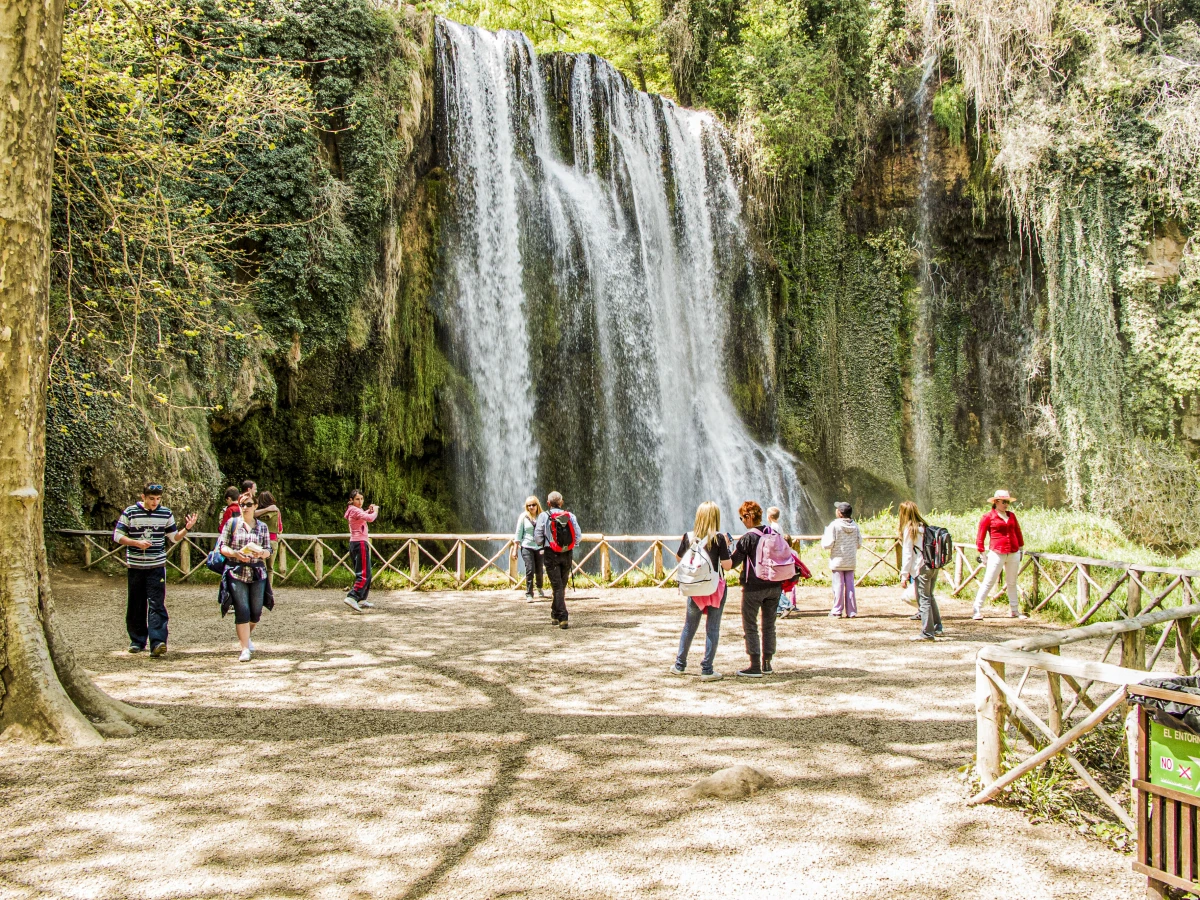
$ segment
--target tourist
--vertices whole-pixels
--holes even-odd
[[[1029,618],[1020,612],[1018,579],[1023,537],[1017,518],[1010,508],[1013,499],[1007,490],[997,490],[989,501],[993,507],[981,519],[978,527],[976,544],[981,561],[986,537],[988,543],[987,562],[985,575],[974,602],[973,620],[983,619],[982,607],[998,580],[1001,569],[1003,568],[1011,618]]]
[[[224,496],[225,500],[225,506],[219,524],[219,531],[223,530],[226,524],[231,517],[235,517],[240,514],[239,499],[242,492],[235,486],[231,486],[226,489]]]
[[[568,629],[568,613],[565,601],[565,591],[571,575],[573,552],[581,534],[575,514],[563,509],[563,497],[558,491],[552,491],[547,498],[548,509],[539,514],[535,528],[535,542],[543,548],[544,567],[552,588],[551,623],[563,629]]]
[[[784,618],[789,617],[792,611],[797,609],[796,600],[796,586],[797,582],[793,580],[790,585],[782,589],[779,607],[779,617]],[[784,533],[780,524],[782,514],[780,508],[772,506],[766,510],[767,526],[782,533]],[[785,539],[790,546],[791,537],[784,534]]]
[[[537,520],[543,512],[539,499],[535,496],[530,496],[526,499],[525,506],[518,519],[511,556],[515,559],[519,548],[524,567],[526,579],[526,601],[534,601],[534,587],[536,574],[536,585],[539,597],[544,599],[543,580],[544,573],[542,551],[536,537]]]
[[[929,566],[922,551],[927,523],[920,515],[916,504],[911,501],[903,501],[899,508],[899,535],[902,545],[901,588],[907,588],[910,581],[914,581],[922,632],[911,640],[932,640],[944,632],[938,604],[934,592],[939,571]]]
[[[706,618],[705,652],[701,665],[701,681],[721,680],[722,676],[714,671],[714,662],[719,640],[720,624],[727,593],[727,587],[723,572],[732,568],[731,552],[725,535],[720,532],[720,509],[713,501],[707,501],[700,504],[697,510],[692,531],[682,536],[676,556],[680,561],[694,544],[706,556],[709,564],[718,576],[717,590],[710,595],[687,597],[685,620],[675,664],[670,671],[675,675],[683,675],[686,669],[688,653],[702,615]]]
[[[731,555],[732,567],[742,566],[741,582],[742,586],[741,612],[746,652],[750,659],[750,665],[736,674],[745,677],[759,677],[773,673],[772,661],[776,648],[776,622],[783,582],[760,579],[756,570],[756,557],[759,542],[767,534],[777,533],[768,528],[761,529],[763,510],[756,501],[744,501],[739,508],[739,517],[747,531],[739,538]],[[758,622],[760,615],[762,620],[761,641]]]
[[[821,543],[822,547],[830,552],[830,565],[834,603],[828,616],[839,617],[844,614],[851,619],[857,616],[855,585],[855,573],[857,552],[863,545],[861,531],[852,518],[852,507],[848,502],[842,501],[835,504],[836,517],[825,529]]]
[[[241,494],[249,493],[251,497],[257,499],[258,488],[256,484],[253,480],[247,479],[242,482],[241,489]]]
[[[256,518],[257,501],[248,491],[239,498],[240,516],[229,521],[222,531],[219,543],[220,553],[230,562],[222,578],[221,606],[223,614],[231,604],[235,614],[235,626],[241,649],[239,661],[245,662],[251,660],[255,647],[252,641],[252,634],[261,617],[265,602],[268,585],[265,561],[270,556],[272,547],[268,525]]]
[[[349,505],[344,515],[349,522],[350,532],[350,555],[354,571],[355,579],[352,587],[343,602],[356,612],[375,607],[373,603],[367,600],[372,578],[368,524],[375,521],[378,515],[378,506],[374,503],[364,511],[364,496],[361,490],[355,489],[350,492]]]
[[[161,503],[163,487],[160,483],[145,484],[140,501],[122,511],[114,530],[113,541],[126,547],[127,585],[127,601],[126,624],[130,640],[129,653],[139,653],[146,649],[148,641],[151,656],[160,657],[166,653],[168,636],[168,614],[165,606],[167,538],[178,544],[194,526],[198,515],[194,513],[186,517],[184,528],[178,529],[172,511]]]
[[[256,518],[266,521],[273,550],[278,547],[279,538],[282,532],[282,517],[272,493],[264,490],[257,498],[259,504],[256,514]],[[271,568],[268,564],[268,580],[271,575]]]

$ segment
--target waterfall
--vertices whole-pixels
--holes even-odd
[[[467,383],[456,409],[456,457],[462,506],[482,528],[510,529],[527,494],[559,489],[587,531],[661,532],[682,530],[704,498],[720,503],[724,527],[738,530],[734,511],[745,498],[780,507],[791,530],[814,526],[816,513],[797,475],[797,463],[784,449],[753,437],[732,397],[728,360],[751,359],[761,377],[747,392],[770,398],[774,373],[765,295],[759,286],[736,180],[717,121],[634,89],[610,64],[591,55],[553,54],[539,58],[524,34],[492,33],[438,19],[436,39],[438,91],[437,156],[448,177],[438,302],[452,361]]]

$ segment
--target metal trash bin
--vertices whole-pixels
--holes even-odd
[[[1136,795],[1137,855],[1132,868],[1148,878],[1147,897],[1167,898],[1166,886],[1200,894],[1200,754],[1200,677],[1150,679],[1127,688],[1130,699],[1138,705],[1137,774],[1132,784]]]

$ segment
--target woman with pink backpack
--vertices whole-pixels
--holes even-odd
[[[776,648],[776,626],[783,583],[796,577],[796,567],[791,549],[781,531],[762,526],[762,508],[756,501],[745,501],[739,508],[739,517],[747,530],[739,539],[732,554],[732,566],[742,566],[742,619],[746,651],[751,664],[736,674],[745,677],[760,677],[773,673],[772,661]],[[762,622],[761,642],[758,622],[760,615]]]

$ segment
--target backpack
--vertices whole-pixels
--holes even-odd
[[[681,592],[688,597],[707,596],[715,593],[719,589],[720,579],[702,543],[696,540],[690,531],[688,535],[690,545],[677,567],[676,576]]]
[[[750,533],[758,534],[760,538],[756,548],[754,565],[755,573],[760,580],[771,582],[784,582],[796,578],[796,568],[793,552],[782,533],[775,531],[764,531],[754,528]]]
[[[227,566],[227,562],[224,556],[220,553],[219,549],[214,549],[208,553],[205,560],[205,564],[207,568],[219,575],[223,575]]]
[[[566,553],[573,550],[578,540],[578,534],[569,514],[566,510],[553,510],[548,513],[548,521],[546,531],[546,536],[550,550],[557,553]]]
[[[953,542],[949,531],[942,527],[925,524],[921,550],[925,564],[932,569],[939,569],[944,567],[953,559]]]

